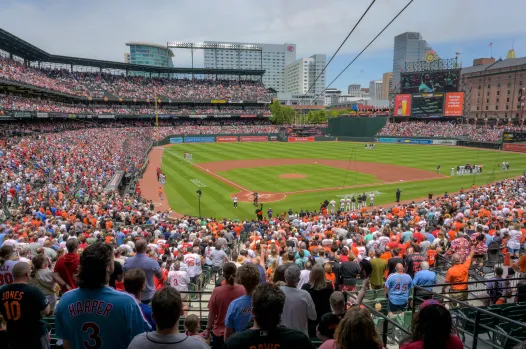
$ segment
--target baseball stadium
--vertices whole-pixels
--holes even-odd
[[[518,81],[526,71],[526,61],[515,57],[463,69],[457,58],[442,59],[433,52],[426,52],[425,61],[406,63],[399,86],[390,91],[388,104],[378,106],[352,102],[326,106],[318,97],[288,105],[264,81],[262,45],[170,42],[153,47],[159,53],[178,48],[192,52],[192,68],[126,63],[50,53],[0,28],[0,337],[0,348],[180,348],[247,349],[273,348],[434,348],[523,348],[526,338],[526,130],[523,116],[525,88],[512,92],[509,117],[478,117],[475,79],[489,71]],[[231,50],[261,59],[260,69],[194,68],[194,50]]]

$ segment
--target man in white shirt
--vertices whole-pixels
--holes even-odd
[[[180,271],[180,264],[177,260],[172,266],[173,270],[170,270],[168,274],[167,283],[171,286],[176,288],[180,292],[188,292],[188,283],[190,283],[190,277],[187,271]]]
[[[335,212],[335,205],[336,203],[334,199],[330,201],[331,210],[331,214],[334,214]]]
[[[307,261],[305,264],[305,269],[300,271],[300,276],[298,284],[297,288],[298,286],[299,290],[304,284],[309,282],[310,272],[312,268],[312,265],[310,261]]]
[[[369,196],[370,201],[370,205],[368,206],[374,206],[374,193],[371,192]]]
[[[197,247],[195,247],[193,253],[189,253],[184,256],[184,261],[188,266],[188,275],[190,276],[191,280],[192,283],[197,284],[197,282],[202,272],[201,265],[201,256],[195,253],[195,249],[200,249]]]

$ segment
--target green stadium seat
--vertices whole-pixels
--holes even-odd
[[[526,306],[517,306],[513,307],[508,307],[502,311],[502,316],[513,320],[522,322],[526,322]]]
[[[515,347],[521,342],[526,340],[526,328],[525,326],[517,328],[517,326],[513,324],[508,323],[504,323],[496,326],[497,330],[493,338],[493,342],[503,349],[510,349]],[[519,340],[520,341],[515,341],[503,335],[506,334]]]

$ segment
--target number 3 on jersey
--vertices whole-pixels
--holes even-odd
[[[99,326],[95,323],[91,322],[88,322],[84,323],[81,329],[84,332],[88,332],[89,334],[89,340],[84,340],[83,343],[85,349],[100,349],[102,346],[102,340],[100,336],[100,330]]]

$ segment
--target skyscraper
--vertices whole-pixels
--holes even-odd
[[[305,94],[308,90],[310,95],[311,94],[315,96],[319,94],[322,95],[325,88],[326,78],[326,71],[324,71],[311,89],[309,89],[325,66],[326,60],[326,54],[317,54],[307,58],[302,58],[293,63],[290,64],[285,67],[285,80],[286,92],[296,94]]]
[[[374,100],[378,100],[382,99],[382,80],[371,80],[369,84],[369,95],[370,99]]]
[[[394,37],[394,44],[393,67],[393,74],[392,85],[395,90],[398,87],[400,82],[400,74],[405,68],[405,63],[408,62],[424,61],[426,51],[431,50],[426,40],[424,40],[421,34],[417,32],[407,32]]]
[[[389,99],[389,94],[392,89],[392,85],[393,73],[391,72],[387,72],[383,74],[382,81],[382,91],[381,100],[385,100]]]
[[[230,69],[265,70],[262,81],[266,88],[272,88],[278,92],[285,92],[285,66],[296,61],[296,45],[287,43],[283,44],[269,44],[247,43],[206,41],[207,44],[213,44],[217,43],[239,45],[255,45],[262,46],[263,52],[223,49],[204,49],[204,64],[205,68],[223,69]]]

